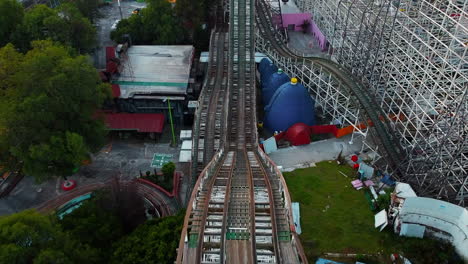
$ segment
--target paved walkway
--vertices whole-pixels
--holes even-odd
[[[77,182],[78,187],[106,182],[117,175],[122,180],[129,180],[133,179],[138,175],[141,170],[144,174],[147,170],[153,171],[150,165],[155,152],[173,155],[173,161],[176,162],[176,167],[179,171],[179,166],[177,164],[180,148],[171,148],[168,143],[149,143],[142,140],[131,139],[123,140],[118,139],[106,146],[98,153],[93,158],[93,162],[89,165],[81,167],[79,171],[74,175],[69,177]],[[60,187],[63,180],[60,178],[50,180],[41,184],[35,184],[33,177],[25,177],[7,197],[0,199],[0,215],[10,214],[34,207],[65,193]],[[184,174],[188,173],[184,171]]]
[[[353,144],[348,144],[352,136],[346,136],[342,138],[335,138],[314,142],[308,145],[298,146],[293,146],[286,148],[279,149],[275,152],[269,154],[269,156],[278,166],[282,166],[284,171],[291,171],[298,168],[302,168],[314,166],[317,162],[337,159],[338,155],[342,151],[342,155],[347,158],[356,152],[361,151],[362,146],[362,142],[358,140],[354,140]]]

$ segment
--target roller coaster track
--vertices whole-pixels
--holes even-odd
[[[224,22],[223,11],[218,7],[216,27],[211,34],[210,45],[209,60],[207,70],[207,76],[199,100],[200,106],[196,113],[194,129],[194,139],[192,161],[192,182],[195,182],[197,177],[212,158],[215,152],[224,144],[223,135],[226,128],[226,121],[223,114],[227,109],[227,59],[228,40],[227,27]]]
[[[180,242],[177,263],[306,263],[307,261],[293,228],[289,195],[284,180],[276,167],[257,146],[255,93],[254,30],[255,0],[232,0],[229,7],[230,13],[229,41],[227,70],[228,82],[226,93],[228,107],[225,112],[220,108],[211,108],[215,113],[200,110],[199,119],[210,120],[209,116],[220,115],[227,125],[219,139],[223,143],[213,158],[203,170],[194,187],[187,210]],[[217,31],[210,45],[210,68],[217,64],[215,71],[210,71],[208,79],[214,85],[207,101],[208,94],[202,95],[202,105],[217,105],[219,95],[215,94],[219,87],[215,83],[222,83],[221,77],[225,75],[226,68],[222,68],[220,58],[225,51]],[[196,124],[195,130],[204,131],[205,141],[216,134],[216,125],[203,125],[203,121]],[[206,153],[210,155],[212,147],[204,143]],[[205,84],[207,93],[210,86]]]
[[[270,43],[271,47],[270,52],[276,53],[280,56],[293,60],[295,64],[311,65],[327,73],[342,84],[348,94],[353,95],[356,105],[365,111],[363,122],[369,120],[375,128],[376,135],[375,139],[384,157],[398,178],[399,170],[399,166],[404,158],[404,153],[395,139],[392,134],[385,115],[371,94],[363,88],[344,67],[330,60],[321,57],[307,56],[303,56],[299,55],[285,45],[281,35],[275,28],[271,20],[270,8],[264,0],[256,0],[256,7],[257,11],[256,22],[261,34]],[[272,55],[267,53],[266,55]]]

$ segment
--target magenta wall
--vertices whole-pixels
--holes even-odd
[[[311,14],[305,13],[298,13],[294,14],[282,14],[283,24],[286,28],[291,24],[296,24],[295,31],[300,31],[303,29],[299,26],[303,24],[304,20],[308,20],[310,23],[311,19]]]
[[[282,14],[283,24],[283,25],[286,29],[290,24],[295,24],[295,31],[300,31],[303,29],[299,26],[303,24],[304,20],[308,20],[310,23],[309,30],[308,28],[308,33],[312,34],[315,38],[319,44],[323,52],[327,50],[327,42],[326,38],[315,23],[314,22],[311,17],[311,14],[307,13],[297,13],[295,14]]]
[[[325,36],[320,30],[313,20],[311,20],[311,25],[309,28],[309,33],[311,33],[315,38],[319,44],[322,50],[323,51],[327,51],[328,48],[327,45],[328,42]]]

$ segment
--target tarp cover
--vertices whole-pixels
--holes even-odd
[[[264,122],[267,128],[273,131],[286,131],[291,126],[296,123],[304,123],[307,125],[315,125],[315,120],[314,105],[315,103],[304,86],[298,83],[299,84],[294,85],[290,83],[286,83],[279,87],[275,92],[269,103],[265,108],[265,118]]]
[[[302,233],[301,229],[300,220],[300,206],[298,202],[292,202],[293,218],[294,223],[295,227],[296,233],[300,235]]]
[[[267,105],[277,89],[282,85],[288,82],[289,82],[290,78],[289,79],[288,75],[283,72],[275,72],[277,73],[270,74],[265,80],[262,84],[262,91],[263,105]]]
[[[265,58],[260,61],[259,65],[260,79],[261,83],[265,83],[268,78],[273,74],[277,72],[278,69],[277,66],[272,63],[269,59]]]

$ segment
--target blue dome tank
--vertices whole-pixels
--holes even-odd
[[[278,69],[277,66],[272,63],[269,59],[265,58],[263,59],[262,59],[259,66],[260,78],[261,84],[263,90],[263,88],[265,81],[266,80],[274,73],[276,73]]]
[[[262,91],[263,105],[267,105],[277,89],[282,85],[286,83],[290,80],[287,74],[286,74],[280,69],[278,69],[278,71],[270,76],[265,82],[262,86]]]
[[[290,82],[284,84],[276,90],[269,103],[265,108],[265,118],[264,122],[267,128],[273,131],[286,131],[291,126],[297,123],[304,123],[308,125],[314,125],[315,123],[314,100],[313,100],[304,86],[297,83],[297,78],[292,78]]]

